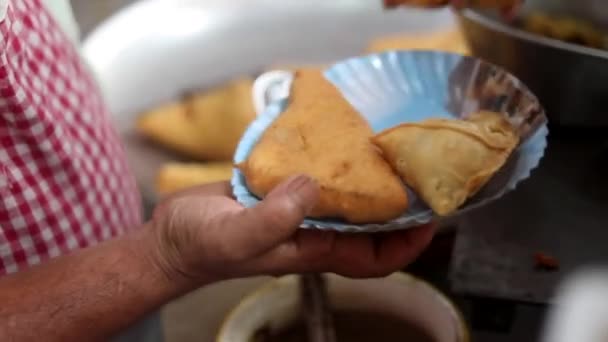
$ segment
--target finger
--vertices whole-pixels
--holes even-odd
[[[245,266],[248,274],[254,274],[258,273],[278,275],[288,273],[300,273],[323,272],[331,270],[327,262],[331,257],[336,236],[336,232],[307,229],[299,229],[292,239],[288,240],[269,250],[263,254],[251,260]]]
[[[316,203],[319,195],[319,189],[315,181],[304,175],[298,175],[290,178],[278,186],[267,195],[264,200],[252,208],[244,209],[229,218],[229,222],[222,226],[235,231],[225,233],[228,234],[234,233],[235,239],[234,243],[251,255],[259,255],[287,240],[292,237],[306,216]]]
[[[269,251],[254,261],[253,266],[263,270],[274,271],[278,274],[284,272],[297,273],[320,272],[336,272],[347,276],[365,273],[374,258],[374,250],[372,238],[367,234],[343,234],[332,232],[308,231],[298,233],[294,239],[284,243]]]
[[[363,277],[375,276],[375,274],[369,274],[372,270],[375,257],[374,239],[372,234],[344,234],[337,237],[334,246],[334,250],[331,257],[328,261],[331,267],[331,271],[345,276],[354,278]]]
[[[408,230],[388,234],[381,237],[375,247],[375,261],[373,265],[378,273],[387,273],[402,268],[415,260],[430,243],[434,235],[435,228],[429,225]]]
[[[434,228],[430,226],[424,226],[415,229],[385,234],[343,234],[310,230],[300,230],[295,238],[278,246],[262,255],[250,261],[247,266],[250,272],[259,272],[277,275],[287,273],[332,272],[354,278],[385,276],[402,268],[413,261],[429,244],[434,234]]]
[[[333,250],[336,237],[336,232],[327,230],[307,229],[299,229],[293,239],[285,243],[292,246],[294,255],[295,255],[306,260],[312,260],[321,259],[327,257]]]
[[[332,272],[355,278],[364,277],[378,277],[387,275],[400,269],[413,261],[429,244],[434,233],[434,228],[430,226],[425,226],[409,230],[371,235],[340,236],[335,242],[332,257]]]

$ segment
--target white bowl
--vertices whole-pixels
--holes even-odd
[[[559,286],[554,299],[555,304],[551,309],[548,315],[548,319],[544,326],[542,342],[568,342],[572,341],[585,342],[607,342],[608,334],[608,270],[604,264],[603,266],[588,267],[581,269],[572,274]]]
[[[469,341],[469,334],[462,316],[446,296],[427,283],[407,274],[397,273],[385,278],[363,279],[351,279],[331,274],[326,275],[329,299],[333,308],[338,310],[363,311],[388,314],[419,326],[431,334],[437,342],[462,342]],[[287,326],[296,319],[300,309],[298,276],[291,275],[274,280],[245,298],[227,317],[221,326],[216,342],[249,342],[258,329],[268,327],[273,331]]]

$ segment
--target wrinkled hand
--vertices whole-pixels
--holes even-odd
[[[174,195],[157,208],[152,223],[163,264],[170,274],[184,275],[189,278],[218,280],[255,275],[278,275],[290,273],[331,272],[351,277],[367,277],[387,275],[401,268],[415,259],[430,242],[434,231],[430,226],[392,233],[372,234],[344,234],[314,230],[297,229],[318,198],[318,185],[307,176],[296,176],[281,184],[254,208],[245,208],[232,198],[229,183],[218,183],[203,186]]]

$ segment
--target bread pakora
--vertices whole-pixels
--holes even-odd
[[[169,194],[184,189],[205,184],[229,180],[232,176],[233,166],[232,162],[216,162],[214,163],[170,163],[163,165],[157,176],[156,185],[156,189],[159,194],[164,195]]]
[[[249,190],[259,197],[263,197],[282,181],[295,174],[307,174],[319,183],[321,197],[309,216],[317,218],[339,218],[351,223],[362,223],[385,222],[401,215],[408,208],[407,194],[402,182],[371,142],[373,131],[368,123],[347,101],[342,95],[323,75],[319,69],[300,69],[296,72],[291,91],[290,102],[286,109],[263,134],[246,161],[236,166],[244,173]]]
[[[469,46],[460,28],[455,27],[448,30],[442,30],[428,33],[410,34],[400,34],[378,38],[372,41],[366,49],[369,52],[380,52],[392,50],[433,50],[456,53],[467,55],[472,55]]]
[[[145,136],[179,153],[197,160],[218,161],[227,161],[231,160],[239,140],[248,125],[255,117],[255,112],[251,92],[253,81],[248,78],[231,81],[220,87],[188,96],[181,101],[168,104],[144,113],[137,122],[137,129]]]
[[[416,123],[402,124],[380,133],[373,138],[373,142],[383,151],[384,156],[410,187],[439,215],[444,216],[453,212],[472,196],[503,166],[518,143],[519,138],[509,122],[501,114],[490,112],[478,112],[465,120],[432,118]]]

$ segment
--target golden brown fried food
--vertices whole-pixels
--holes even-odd
[[[519,139],[509,122],[501,114],[490,112],[481,112],[470,116],[467,120],[449,119],[430,119],[415,123],[403,124],[382,132],[373,138],[374,143],[383,151],[385,157],[397,172],[438,215],[447,215],[453,212],[478,191],[504,164],[518,143]]]
[[[511,7],[515,7],[520,5],[525,2],[522,0],[459,0],[462,6],[482,8],[490,8],[503,9]]]
[[[521,0],[384,0],[384,7],[390,8],[404,5],[409,6],[414,6],[432,8],[445,6],[453,3],[459,7],[469,7],[490,8],[503,9],[518,6],[524,1]]]
[[[138,119],[136,123],[136,128],[139,133],[169,148],[191,156],[201,155],[198,149],[200,145],[200,137],[194,134],[192,125],[189,124],[187,109],[184,103],[175,101],[159,106],[144,113]]]
[[[251,92],[252,79],[246,78],[230,82],[218,88],[188,96],[181,102],[176,102],[154,109],[143,114],[137,122],[137,128],[142,134],[159,143],[178,152],[198,160],[221,161],[231,160],[239,140],[247,126],[255,117]]]
[[[249,189],[261,198],[282,181],[292,175],[304,173],[314,178],[320,186],[320,199],[309,216],[318,218],[340,218],[352,223],[384,222],[397,217],[407,209],[407,197],[403,184],[369,139],[373,136],[372,129],[362,116],[347,102],[336,88],[326,80],[318,69],[303,69],[296,72],[291,92],[290,105],[264,133],[247,160],[238,166],[245,175]]]
[[[449,30],[444,30],[422,34],[402,34],[383,37],[373,40],[367,48],[367,52],[380,52],[392,50],[432,50],[457,53],[467,55],[471,54],[468,44],[461,30],[457,27]]]
[[[156,187],[159,194],[164,195],[188,188],[209,183],[229,180],[232,176],[233,164],[226,162],[220,162],[216,163],[169,163],[164,165],[160,170],[158,174]]]
[[[439,7],[448,5],[452,0],[384,0],[384,6],[388,8],[405,5],[410,6],[428,7],[430,8],[435,7]]]
[[[524,28],[526,30],[546,37],[595,48],[605,48],[608,35],[586,22],[572,18],[552,16],[541,13],[535,13],[526,17],[524,21]]]

